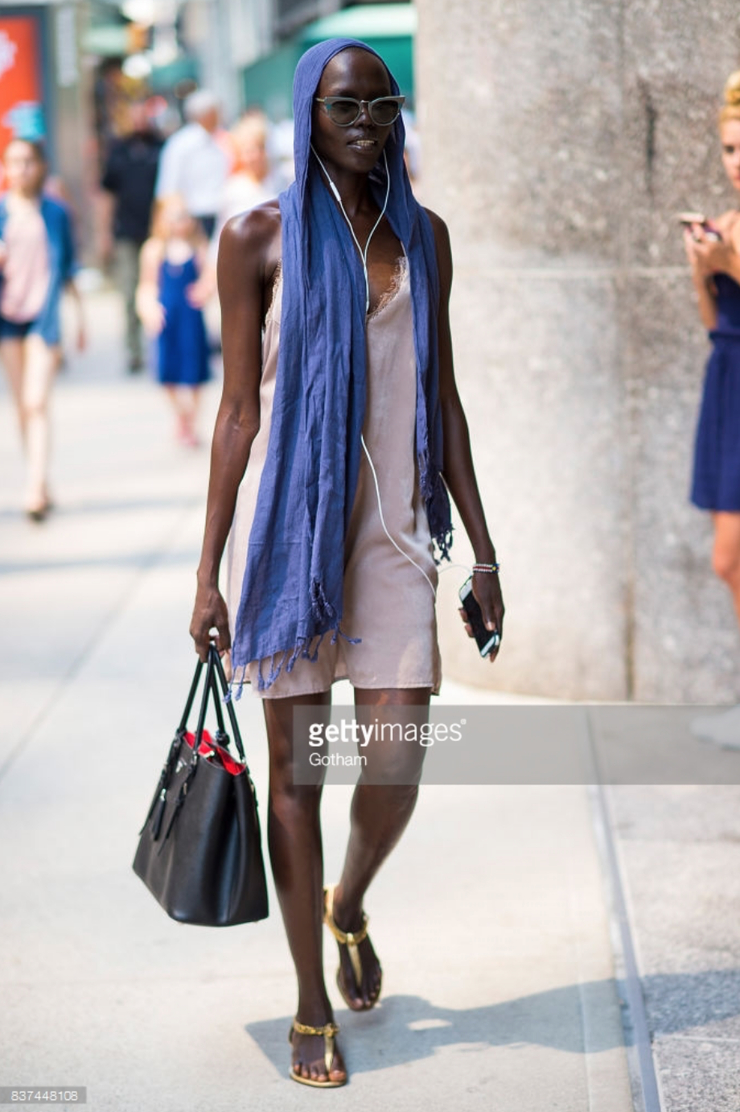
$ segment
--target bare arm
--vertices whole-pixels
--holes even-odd
[[[113,220],[115,208],[115,195],[104,188],[100,188],[96,198],[95,210],[98,253],[101,262],[107,266],[113,255]]]
[[[85,318],[83,300],[79,290],[73,278],[68,280],[65,285],[65,289],[72,299],[75,305],[77,327],[75,344],[78,351],[83,351],[87,345],[87,332],[85,324]]]
[[[142,245],[139,261],[139,278],[135,294],[136,311],[147,333],[151,336],[155,336],[163,329],[165,317],[164,309],[159,300],[159,270],[163,255],[163,247],[159,239],[151,238]]]
[[[223,391],[214,431],[204,537],[197,577],[197,591],[190,629],[200,660],[206,659],[211,628],[217,629],[216,643],[220,653],[231,647],[227,608],[218,586],[220,563],[233,518],[238,490],[260,422],[259,395],[261,372],[261,334],[265,286],[272,277],[280,241],[280,219],[277,204],[265,206],[229,221],[221,236],[217,266],[218,286],[221,305],[224,372]]]
[[[716,221],[716,225],[723,238],[719,241],[707,236],[704,229],[699,224],[684,232],[686,252],[692,269],[692,278],[696,290],[700,317],[705,327],[710,330],[716,327],[717,319],[716,292],[714,277],[715,273],[725,273],[740,285],[740,232],[736,213],[731,212],[725,214]]]
[[[496,563],[496,554],[488,529],[473,465],[468,427],[455,381],[449,317],[449,301],[452,279],[452,262],[448,230],[444,222],[433,213],[428,212],[434,229],[440,277],[440,303],[438,323],[440,386],[444,447],[443,475],[471,543],[477,563]],[[487,628],[502,631],[504,607],[498,574],[475,573],[473,583],[474,594],[480,605]],[[495,659],[496,649],[490,656]]]
[[[684,243],[687,256],[691,267],[692,279],[696,293],[700,319],[705,328],[710,330],[715,327],[717,318],[716,293],[713,276],[713,272],[707,265],[698,250],[699,244],[694,240],[691,230],[684,229]]]

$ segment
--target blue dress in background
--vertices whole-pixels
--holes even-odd
[[[186,295],[186,288],[197,280],[198,274],[194,258],[190,258],[180,265],[176,265],[165,259],[161,264],[159,278],[159,299],[165,310],[166,317],[164,326],[157,340],[157,370],[159,382],[166,385],[199,386],[210,378],[208,342],[202,310],[189,304]]]
[[[709,333],[713,346],[706,368],[701,406],[696,435],[691,501],[701,509],[719,511],[740,512],[740,285],[726,274],[716,274],[715,279],[717,291],[717,326]]]

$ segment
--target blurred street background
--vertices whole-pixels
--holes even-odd
[[[202,397],[196,448],[178,440],[166,398],[153,379],[150,345],[133,367],[115,248],[113,193],[101,187],[113,150],[135,130],[131,105],[145,105],[147,126],[163,140],[183,127],[183,103],[195,90],[212,90],[222,110],[215,138],[241,188],[259,177],[238,138],[245,117],[264,126],[271,188],[290,181],[290,87],[295,62],[308,45],[337,34],[361,37],[385,56],[407,96],[410,163],[420,194],[450,224],[456,273],[452,310],[458,380],[469,417],[481,486],[504,571],[508,641],[494,670],[474,658],[456,614],[457,572],[443,576],[439,605],[446,701],[461,704],[526,699],[723,703],[737,702],[740,647],[729,595],[709,572],[710,524],[686,502],[693,426],[706,350],[674,216],[681,208],[726,209],[714,120],[724,77],[740,64],[740,16],[728,0],[701,11],[686,1],[661,14],[627,2],[545,0],[342,4],[320,0],[89,0],[0,6],[0,149],[14,133],[45,140],[51,187],[69,206],[75,225],[89,338],[85,352],[73,350],[71,305],[65,305],[65,359],[52,395],[52,511],[40,524],[23,513],[24,464],[7,385],[0,379],[0,806],[1,814],[0,1085],[86,1085],[93,1110],[299,1108],[314,1095],[286,1081],[294,986],[276,901],[267,922],[220,933],[170,923],[129,869],[138,833],[195,662],[187,633],[204,513],[209,437],[220,389],[218,353]],[[740,1109],[739,786],[592,788],[534,785],[426,788],[408,834],[370,894],[371,929],[385,968],[385,1004],[364,1017],[337,1010],[352,1083],[330,1099],[352,1108],[708,1112]],[[245,694],[238,711],[266,820],[266,756],[259,704]],[[327,878],[339,869],[349,793],[333,787],[325,802]],[[218,333],[218,308],[212,298],[205,311],[212,340]],[[326,954],[328,984],[336,961],[332,943]],[[460,528],[455,559],[468,560]]]

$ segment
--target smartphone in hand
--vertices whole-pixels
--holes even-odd
[[[677,215],[679,222],[686,228],[690,230],[699,225],[702,229],[706,238],[721,241],[722,237],[719,231],[703,213],[697,212],[683,212]],[[694,239],[698,238],[694,235]]]
[[[500,633],[486,628],[480,607],[473,593],[471,575],[460,588],[459,595],[460,601],[465,612],[481,656],[485,658],[500,645]]]

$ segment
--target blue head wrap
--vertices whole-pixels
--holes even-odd
[[[283,284],[280,344],[269,441],[251,532],[232,651],[235,684],[242,684],[249,662],[271,658],[270,674],[258,676],[261,689],[270,686],[284,665],[289,672],[300,654],[314,660],[320,639],[325,633],[341,634],[344,540],[357,485],[365,404],[365,281],[360,258],[347,226],[328,189],[310,147],[313,102],[323,70],[333,56],[349,47],[376,53],[364,43],[349,39],[334,39],[316,45],[302,56],[294,77],[294,151],[296,180],[279,198],[282,223]],[[451,534],[449,499],[442,478],[442,430],[438,391],[437,322],[439,283],[434,236],[429,218],[413,196],[403,160],[405,130],[400,116],[389,134],[385,148],[391,189],[386,215],[409,260],[417,373],[416,444],[421,486],[432,535],[442,556],[447,557]],[[381,207],[386,191],[385,163],[381,160],[369,180]],[[389,74],[393,94],[400,92],[395,79]]]

